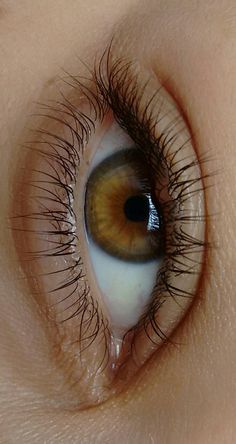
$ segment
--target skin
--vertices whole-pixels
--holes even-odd
[[[103,0],[99,2],[78,0],[9,1],[0,2],[0,142],[1,152],[0,175],[1,186],[0,241],[0,443],[118,443],[163,444],[234,443],[236,433],[235,417],[236,405],[236,300],[235,296],[236,276],[234,272],[236,257],[235,243],[236,189],[235,185],[236,163],[235,147],[236,127],[235,123],[236,103],[235,83],[236,73],[236,8],[234,0],[180,1]],[[71,72],[78,70],[78,57],[85,61],[92,60],[96,52],[104,49],[117,25],[119,29],[120,45],[124,52],[152,68],[161,81],[165,82],[182,109],[192,131],[198,155],[207,155],[210,159],[204,166],[204,174],[218,172],[210,177],[206,194],[208,213],[212,216],[208,223],[208,237],[213,246],[208,253],[202,291],[196,298],[191,311],[177,329],[174,339],[182,345],[163,347],[126,391],[100,406],[82,411],[68,410],[65,403],[57,401],[51,404],[45,396],[52,387],[53,372],[49,372],[49,345],[43,331],[43,326],[21,272],[8,220],[12,203],[16,199],[14,183],[21,159],[21,144],[30,125],[29,115],[34,109],[34,102],[44,100],[50,96],[61,68]]]

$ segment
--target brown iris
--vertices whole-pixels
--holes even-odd
[[[136,262],[148,261],[160,256],[161,251],[161,239],[160,216],[158,211],[152,200],[152,193],[148,169],[144,158],[138,149],[128,149],[120,151],[104,160],[93,170],[88,180],[86,193],[85,212],[86,225],[88,234],[98,246],[111,255],[121,259]]]

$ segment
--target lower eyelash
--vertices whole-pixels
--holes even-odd
[[[118,123],[143,151],[157,182],[163,183],[163,170],[168,171],[170,201],[164,206],[167,217],[165,224],[170,227],[170,235],[166,235],[166,257],[162,266],[158,273],[157,283],[153,292],[153,297],[148,308],[139,321],[127,334],[139,333],[143,328],[151,341],[155,342],[155,336],[164,341],[170,340],[158,325],[157,312],[168,297],[175,299],[177,303],[179,298],[193,298],[194,294],[187,292],[180,288],[175,288],[171,283],[171,272],[181,275],[193,273],[191,256],[196,250],[203,252],[208,246],[207,242],[190,236],[182,227],[178,228],[179,223],[186,224],[197,221],[197,216],[179,215],[178,210],[190,197],[192,184],[199,183],[201,191],[204,177],[200,175],[186,183],[181,181],[182,170],[176,168],[175,157],[171,157],[170,152],[175,136],[171,131],[178,122],[171,122],[171,126],[156,139],[154,131],[161,116],[161,109],[157,112],[151,109],[157,95],[156,92],[143,111],[141,105],[145,88],[139,90],[138,79],[131,76],[131,64],[121,60],[111,63],[109,49],[100,61],[88,88],[78,77],[71,76],[67,82],[86,99],[89,110],[88,116],[82,112],[68,99],[53,105],[43,106],[40,116],[63,126],[68,135],[66,138],[42,128],[36,131],[40,139],[30,142],[30,148],[49,165],[50,173],[42,170],[31,170],[37,178],[27,184],[42,193],[37,196],[39,211],[24,214],[19,217],[48,223],[52,227],[44,231],[36,230],[35,234],[42,237],[49,245],[46,250],[32,251],[29,256],[33,259],[67,257],[72,258],[72,264],[64,269],[52,271],[48,274],[68,274],[59,287],[51,289],[51,293],[68,290],[68,294],[54,304],[58,306],[67,300],[70,314],[62,319],[63,323],[80,314],[82,319],[78,339],[81,352],[90,345],[100,335],[106,341],[105,352],[99,367],[103,368],[109,360],[110,347],[109,342],[109,324],[91,294],[88,282],[78,300],[73,298],[77,291],[79,283],[84,280],[83,261],[78,248],[78,236],[76,232],[77,218],[73,208],[74,192],[84,150],[98,122],[102,122],[110,107]],[[184,165],[185,170],[194,166],[191,159],[189,163]],[[58,208],[53,211],[50,207],[52,202]],[[198,166],[206,160],[201,159],[196,161]],[[150,335],[150,326],[156,335]],[[184,263],[183,258],[189,262],[188,266]]]

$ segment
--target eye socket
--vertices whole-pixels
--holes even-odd
[[[167,340],[186,312],[197,290],[205,246],[204,197],[201,170],[188,130],[175,103],[155,79],[148,83],[144,72],[141,83],[129,68],[109,61],[105,65],[110,71],[103,74],[102,64],[92,81],[94,89],[90,90],[74,79],[74,88],[78,89],[83,111],[72,99],[49,110],[44,119],[48,122],[39,132],[39,138],[29,145],[32,149],[26,161],[27,173],[20,210],[21,227],[18,242],[19,255],[27,259],[26,273],[36,295],[40,307],[44,310],[55,343],[71,376],[66,378],[77,384],[81,407],[100,402],[123,387],[161,344]],[[107,130],[106,117],[113,110],[112,123]],[[125,235],[120,229],[124,220],[126,228]]]

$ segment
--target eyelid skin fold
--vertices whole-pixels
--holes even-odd
[[[26,171],[23,189],[24,200],[18,207],[18,214],[14,219],[18,247],[24,260],[24,268],[39,305],[46,316],[52,340],[60,351],[60,362],[68,369],[67,380],[69,385],[78,387],[78,406],[82,408],[101,402],[124,387],[160,345],[166,342],[187,311],[198,288],[206,245],[205,238],[205,204],[201,170],[192,143],[189,131],[173,100],[155,78],[137,63],[114,58],[111,44],[104,53],[88,79],[75,76],[68,77],[67,83],[72,87],[68,98],[42,108],[43,126],[36,131],[35,139],[29,143],[29,153],[26,158]],[[89,253],[84,230],[84,192],[92,159],[98,146],[102,144],[104,134],[113,120],[127,134],[144,158],[149,171],[153,197],[162,208],[164,229],[164,259],[157,273],[150,300],[137,323],[120,336],[114,333],[108,309],[97,289],[96,277],[89,263]],[[22,235],[27,248],[22,252]]]

